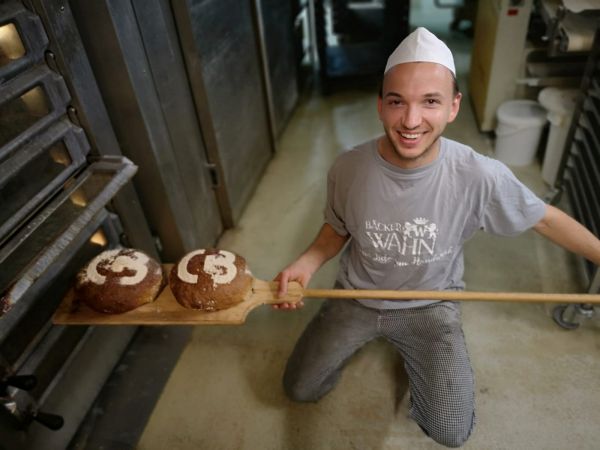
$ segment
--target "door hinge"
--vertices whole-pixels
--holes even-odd
[[[219,172],[217,169],[217,165],[213,163],[207,163],[206,166],[208,169],[211,181],[212,187],[216,188],[220,186],[220,181]]]
[[[71,105],[69,105],[67,109],[67,115],[70,121],[72,122],[79,127],[82,127],[81,123],[79,119],[77,111],[75,107]]]
[[[162,242],[159,236],[155,235],[152,235],[154,243],[155,246],[159,254],[161,254],[163,250],[163,247]]]

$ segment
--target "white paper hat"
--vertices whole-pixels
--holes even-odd
[[[451,51],[444,42],[439,39],[432,33],[423,27],[419,27],[404,39],[389,57],[387,63],[384,74],[395,65],[412,62],[431,62],[440,64],[446,67],[456,76],[454,61]]]

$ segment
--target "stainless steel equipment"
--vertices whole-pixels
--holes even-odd
[[[401,0],[376,1],[326,0],[314,0],[316,43],[319,63],[319,78],[321,91],[326,94],[334,87],[335,83],[350,78],[381,76],[388,56],[409,31],[409,16],[410,2]]]
[[[66,7],[58,2],[37,2],[28,9],[22,2],[8,1],[0,4],[0,370],[0,448],[64,448],[73,436],[137,329],[129,326],[110,330],[91,327],[60,327],[51,325],[50,318],[72,282],[73,276],[84,263],[100,251],[123,244],[126,231],[137,245],[156,255],[155,250],[147,245],[152,240],[135,195],[128,184],[136,171],[136,166],[120,155],[101,102],[92,103],[100,97],[82,56]],[[66,49],[54,35],[58,21],[61,26],[62,39],[70,42]],[[136,225],[125,230],[124,222]],[[78,75],[67,74],[72,68]]]

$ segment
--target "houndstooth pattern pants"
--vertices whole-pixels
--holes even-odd
[[[335,385],[346,363],[355,352],[368,342],[378,337],[385,337],[402,356],[409,381],[411,400],[410,415],[431,439],[450,447],[460,447],[468,438],[474,426],[474,380],[462,330],[459,304],[452,302],[439,302],[422,307],[393,310],[379,310],[366,307],[355,301],[341,300],[327,300],[301,336],[287,364],[283,382],[286,394],[295,401],[314,402],[329,392]]]

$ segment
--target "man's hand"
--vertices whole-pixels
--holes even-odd
[[[288,281],[297,281],[304,288],[307,286],[313,273],[313,271],[300,259],[291,264],[282,271],[276,276],[275,281],[279,281],[279,288],[277,294],[279,298],[284,297],[287,293]],[[298,303],[290,303],[284,302],[272,305],[274,309],[287,310],[293,310],[301,308],[305,305],[301,299]]]
[[[336,232],[329,224],[325,223],[322,227],[314,241],[304,253],[295,261],[278,274],[275,280],[279,282],[278,297],[286,296],[289,281],[296,281],[304,288],[306,288],[313,274],[327,261],[337,254],[343,247],[349,238],[349,235],[342,236],[337,234]],[[297,309],[302,307],[304,304],[301,299],[298,303],[290,303],[284,302],[273,305],[273,309],[292,310]]]

